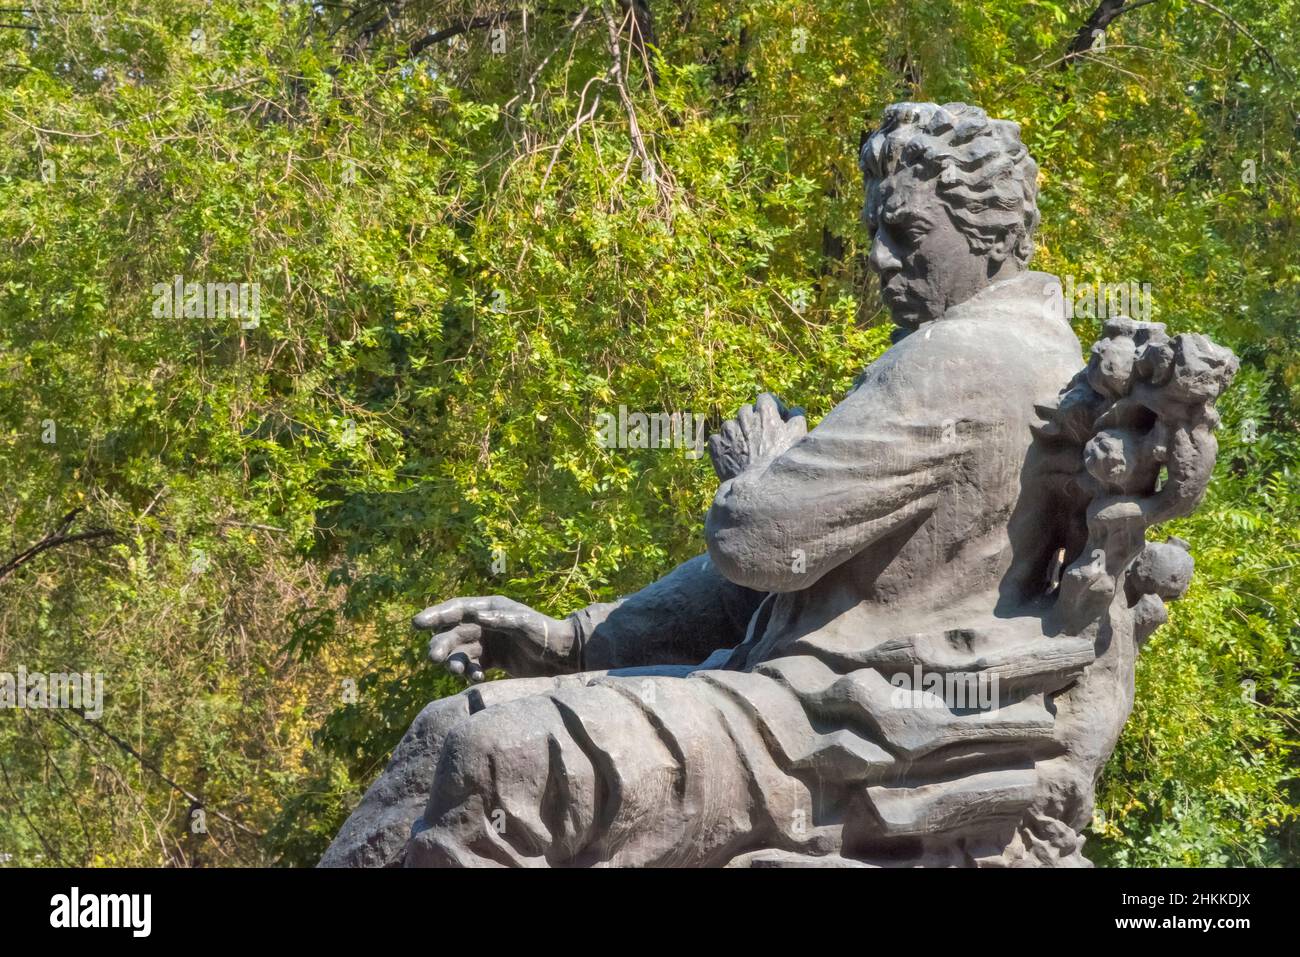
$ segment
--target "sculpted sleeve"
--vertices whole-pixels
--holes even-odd
[[[959,478],[978,441],[978,429],[951,409],[960,408],[961,386],[946,377],[946,351],[905,349],[905,341],[870,367],[857,388],[812,431],[775,460],[751,468],[721,485],[705,521],[708,554],[729,580],[759,591],[800,591],[867,546],[931,510],[941,489]]]
[[[727,648],[742,642],[749,619],[764,595],[726,579],[705,555],[684,562],[666,576],[620,601],[589,606],[569,616],[575,623],[581,650],[580,670],[599,670],[653,665],[698,664],[719,648]]]

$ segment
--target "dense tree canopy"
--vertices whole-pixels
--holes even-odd
[[[648,0],[300,3],[289,0],[58,0],[0,13],[0,668],[104,673],[106,710],[97,722],[63,711],[0,711],[0,861],[29,864],[311,864],[423,703],[460,685],[427,665],[408,618],[432,598],[500,592],[555,614],[635,589],[701,549],[701,520],[716,484],[707,462],[676,451],[601,448],[597,416],[619,408],[705,413],[714,424],[766,388],[823,416],[888,340],[888,322],[864,267],[857,146],[885,105],[901,99],[969,101],[1017,122],[1042,171],[1037,267],[1090,283],[1149,283],[1151,319],[1213,336],[1239,353],[1244,369],[1222,404],[1219,468],[1201,511],[1167,530],[1190,540],[1199,567],[1191,590],[1141,656],[1136,710],[1102,782],[1088,854],[1110,864],[1295,863],[1300,550],[1300,287],[1296,0],[1027,0]],[[256,285],[257,316],[187,295],[187,283]],[[1095,310],[1074,319],[1085,344],[1099,332]]]

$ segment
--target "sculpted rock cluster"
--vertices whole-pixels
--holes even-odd
[[[1104,613],[1125,570],[1133,566],[1125,594],[1138,619],[1139,642],[1168,618],[1163,603],[1182,596],[1190,581],[1193,565],[1187,543],[1173,537],[1163,544],[1146,544],[1145,533],[1150,526],[1191,513],[1203,496],[1218,452],[1213,433],[1219,420],[1212,404],[1232,380],[1239,364],[1231,352],[1196,334],[1167,337],[1164,325],[1117,318],[1105,322],[1104,337],[1093,346],[1088,366],[1069,384],[1047,427],[1036,430],[1041,439],[1083,446],[1083,471],[1070,477],[1077,516],[1081,505],[1084,523],[1066,547],[1079,556],[1066,570],[1061,584],[1060,611],[1064,627],[1081,629]]]

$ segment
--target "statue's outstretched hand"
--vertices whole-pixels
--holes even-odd
[[[466,676],[472,681],[482,681],[486,668],[500,668],[516,678],[560,674],[577,670],[576,639],[572,620],[551,618],[519,602],[501,596],[453,598],[425,609],[414,617],[413,624],[417,629],[434,631],[429,647],[429,656],[435,663],[444,664],[451,673]]]
[[[799,408],[789,409],[776,397],[770,393],[759,394],[754,404],[742,406],[735,419],[724,422],[720,431],[709,438],[709,451],[715,471],[721,480],[727,481],[747,470],[764,465],[783,453],[808,433],[803,411]]]

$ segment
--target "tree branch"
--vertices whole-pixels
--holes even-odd
[[[1068,69],[1073,62],[1091,50],[1098,36],[1104,33],[1109,24],[1123,14],[1157,1],[1155,0],[1137,0],[1127,3],[1122,0],[1101,0],[1098,6],[1076,33],[1061,64],[1061,69]]]
[[[106,737],[120,749],[174,790],[189,800],[193,806],[202,808],[228,824],[256,838],[263,838],[263,834],[209,805],[198,796],[169,777],[142,755],[130,744],[75,709],[68,709],[82,719],[84,723]],[[67,726],[57,712],[51,711],[50,714]]]
[[[16,555],[0,567],[0,581],[45,551],[68,544],[108,537],[116,533],[111,529],[95,529],[73,534],[67,534],[68,529],[78,514],[85,509],[78,507],[65,515],[55,530],[34,545]]]
[[[506,11],[499,13],[476,17],[460,22],[426,35],[412,44],[408,54],[413,57],[432,45],[473,30],[493,27],[501,23],[519,20],[523,16],[521,11]]]
[[[1133,0],[1127,3],[1122,0],[1102,0],[1097,7],[1074,36],[1061,63],[1061,69],[1068,69],[1075,60],[1084,58],[1094,45],[1097,39],[1115,19],[1124,14],[1157,1],[1153,0]],[[1241,23],[1224,9],[1208,0],[1187,0],[1193,4],[1209,10],[1224,19],[1237,32],[1249,40],[1252,44],[1266,59],[1272,69],[1284,77],[1295,80],[1290,71],[1281,65],[1271,51]]]
[[[1222,17],[1237,31],[1247,38],[1265,56],[1273,70],[1290,79],[1294,79],[1289,71],[1280,65],[1270,50],[1240,23],[1224,10],[1207,0],[1189,0],[1194,4],[1208,9]]]
[[[620,6],[627,12],[631,13],[632,20],[631,41],[633,48],[646,64],[652,83],[658,79],[652,59],[648,58],[647,47],[657,47],[658,43],[653,16],[648,0],[619,0]]]
[[[11,781],[3,761],[0,759],[0,775],[13,798],[16,806],[20,814],[37,837],[49,856],[60,866],[67,866],[58,851],[44,835],[27,813],[18,794]]]

